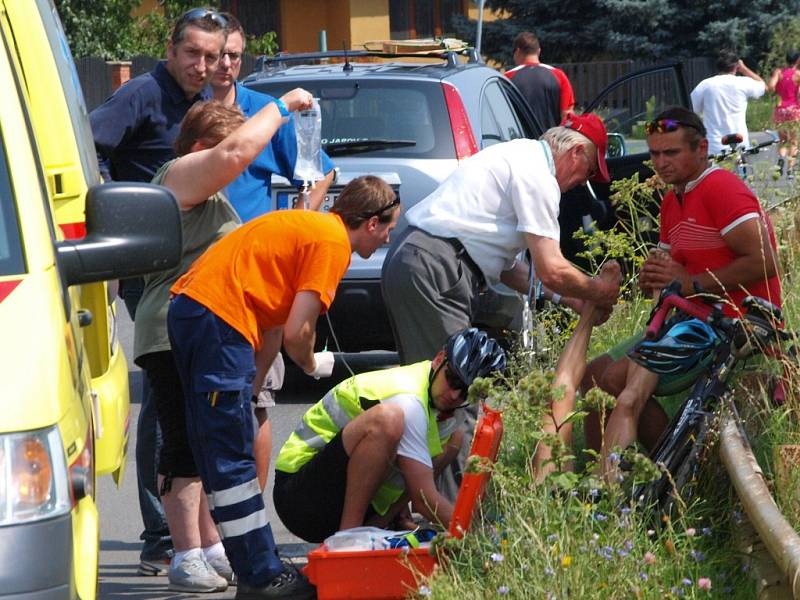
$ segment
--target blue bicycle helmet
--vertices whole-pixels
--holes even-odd
[[[635,362],[658,374],[670,374],[689,370],[701,363],[705,364],[712,359],[716,347],[719,342],[719,338],[713,329],[706,323],[697,319],[690,319],[676,323],[659,340],[643,340],[639,342],[628,352],[628,356]]]
[[[445,345],[446,358],[453,370],[468,387],[476,378],[483,377],[496,370],[505,370],[506,362],[505,352],[493,338],[489,337],[486,333],[475,328],[467,328],[450,336]]]

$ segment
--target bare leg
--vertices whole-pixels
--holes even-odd
[[[199,521],[199,528],[202,548],[207,548],[221,541],[218,530],[210,514],[207,498],[201,487],[200,492]]]
[[[262,493],[266,487],[271,457],[272,433],[271,423],[268,416],[267,409],[262,407],[254,409],[258,424],[258,429],[254,443],[254,452],[256,471]]]
[[[204,496],[201,483],[199,478],[192,478],[174,477],[171,481],[171,488],[167,493],[161,496],[162,503],[175,550],[182,551],[201,547],[201,537],[198,525],[201,497]],[[159,475],[159,489],[165,476]]]
[[[550,418],[546,417],[543,426],[544,433],[558,433],[565,447],[571,448],[573,423],[564,421],[574,409],[576,392],[586,372],[586,354],[593,326],[602,317],[602,310],[587,302],[584,306],[577,326],[560,357],[556,367],[554,386],[563,388],[563,397],[551,405]],[[552,456],[552,448],[540,443],[532,462],[535,480],[539,484],[557,467],[552,463],[548,463]],[[610,261],[603,266],[599,277],[611,280],[620,281],[620,266],[614,261]],[[573,468],[569,464],[567,468]]]
[[[615,447],[625,448],[636,440],[637,426],[642,410],[646,402],[654,392],[658,382],[658,375],[629,360],[627,380],[625,388],[617,398],[617,403],[609,418],[604,437],[601,453],[603,458],[604,472],[607,478],[614,480],[617,473],[616,464],[609,460],[609,456]]]
[[[349,457],[347,472],[346,494],[339,529],[346,529],[362,525],[369,502],[385,478],[395,459],[396,451],[404,429],[404,418],[402,408],[389,404],[378,404],[357,417],[345,426],[342,435],[344,448]]]

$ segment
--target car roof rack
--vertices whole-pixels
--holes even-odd
[[[261,71],[272,69],[286,68],[285,63],[310,63],[327,59],[344,59],[346,65],[349,58],[369,57],[384,58],[437,58],[445,61],[448,68],[459,66],[458,56],[466,56],[468,64],[483,62],[480,56],[474,48],[465,46],[461,48],[416,51],[390,52],[375,50],[340,50],[319,52],[279,54],[272,56],[259,56],[256,63],[255,71]]]

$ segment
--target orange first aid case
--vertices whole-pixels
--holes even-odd
[[[347,551],[327,551],[324,544],[309,552],[307,565],[304,570],[307,577],[316,587],[318,600],[349,599],[401,599],[418,588],[417,576],[429,576],[433,571],[438,559],[426,548],[402,548],[381,550]],[[455,503],[453,516],[448,531],[452,535],[460,539],[470,526],[476,505],[480,502],[490,474],[488,469],[481,469],[473,473],[465,473]],[[501,413],[482,406],[483,413],[476,427],[469,456],[479,456],[493,463],[496,459],[503,431]]]

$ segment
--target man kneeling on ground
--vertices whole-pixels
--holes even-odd
[[[387,527],[397,518],[402,521],[410,499],[414,510],[433,522],[448,526],[454,505],[438,492],[434,483],[434,474],[456,457],[463,434],[452,417],[452,411],[465,405],[468,386],[477,378],[505,368],[505,354],[495,340],[475,328],[466,328],[451,336],[432,360],[401,367],[356,375],[336,386],[308,411],[282,448],[276,462],[274,501],[278,515],[292,533],[310,542],[320,542],[337,531],[363,525]]]

